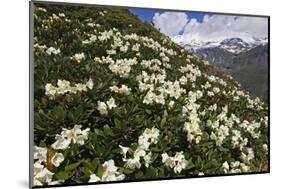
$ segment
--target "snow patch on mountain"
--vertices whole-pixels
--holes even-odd
[[[198,49],[214,48],[217,47],[225,50],[232,53],[237,54],[247,51],[260,45],[266,45],[268,42],[268,38],[257,38],[253,37],[244,39],[238,38],[228,38],[221,41],[201,41],[192,39],[183,41],[181,37],[175,36],[177,37],[172,38],[173,41],[184,47],[188,50],[194,52],[198,51]]]

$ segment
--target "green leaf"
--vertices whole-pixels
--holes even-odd
[[[70,178],[74,173],[74,172],[65,171],[61,171],[55,174],[55,178],[58,180],[66,180]]]
[[[134,170],[126,168],[124,168],[123,171],[123,173],[128,174],[130,174],[134,172]]]
[[[53,110],[53,112],[52,112],[55,118],[59,121],[63,121],[65,119],[66,115],[66,111],[64,111],[63,107],[59,106],[56,106]]]
[[[107,125],[105,125],[104,128],[104,134],[107,136],[114,136],[114,135],[111,128]]]
[[[151,167],[149,167],[148,169],[147,167],[145,174],[146,178],[152,178],[156,176],[157,174],[157,170],[155,168]]]
[[[84,177],[88,178],[93,172],[88,168],[87,167],[83,167],[82,172],[85,174]],[[83,176],[81,177],[83,178]]]
[[[97,176],[100,177],[102,177],[104,170],[103,166],[100,164],[99,164],[97,172]]]
[[[160,126],[161,127],[163,127],[165,124],[167,120],[165,116],[161,121]]]
[[[35,128],[36,130],[45,131],[47,129],[42,127],[38,124],[35,124]]]
[[[79,166],[81,162],[79,161],[80,162],[73,163],[68,165],[64,168],[66,171],[70,171],[75,169]]]
[[[100,162],[98,158],[95,158],[92,162],[92,167],[91,167],[93,172],[95,172],[95,171],[97,168]]]
[[[136,172],[134,176],[135,176],[136,179],[143,179],[144,175],[143,172],[139,171],[137,172]]]
[[[187,169],[191,169],[195,167],[195,165],[190,161],[189,160],[186,168]]]
[[[162,166],[160,167],[158,167],[158,175],[160,176],[164,176],[165,174],[164,167]]]
[[[97,135],[101,136],[105,136],[104,135],[103,131],[102,131],[98,129],[94,129],[94,131]]]
[[[114,123],[116,127],[121,128],[122,127],[122,123],[116,118],[114,118]]]
[[[151,110],[147,109],[145,109],[145,111],[147,114],[151,114],[153,112]]]

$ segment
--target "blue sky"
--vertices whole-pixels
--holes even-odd
[[[129,9],[132,13],[138,16],[141,20],[154,23],[154,27],[158,28],[161,32],[172,38],[173,40],[178,42],[194,40],[207,41],[220,41],[224,39],[229,38],[238,37],[248,42],[252,42],[254,38],[263,38],[267,37],[268,33],[268,22],[267,18],[260,17],[238,16],[228,15],[199,13],[190,11],[184,12],[178,12],[166,10],[149,9],[133,8],[134,9]]]
[[[130,9],[130,13],[131,12],[139,17],[141,20],[151,22],[153,17],[156,12],[157,14],[157,12],[161,14],[162,13],[166,11],[161,10],[147,9],[143,9],[133,8],[135,9]],[[200,22],[202,22],[203,18],[205,14],[200,13],[186,12],[185,12],[188,16],[190,18],[195,18]]]

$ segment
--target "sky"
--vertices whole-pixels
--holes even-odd
[[[220,41],[229,38],[237,37],[241,38],[247,42],[252,42],[256,38],[268,38],[268,22],[267,18],[263,17],[236,16],[230,15],[212,14],[189,12],[174,12],[162,10],[146,9],[130,9],[131,12],[139,17],[142,21],[152,22],[156,28],[157,28],[163,33],[167,35],[172,38],[175,42],[181,42],[186,43],[193,40],[200,41]]]
[[[166,12],[161,10],[147,9],[141,9],[133,8],[135,9],[130,9],[131,12],[136,15],[144,21],[148,21],[148,22],[152,21],[152,19],[155,13],[161,13]],[[193,13],[189,12],[190,13],[187,13],[190,18],[195,18],[199,20],[200,21],[202,21],[204,14]]]

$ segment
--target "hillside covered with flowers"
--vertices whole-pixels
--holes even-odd
[[[127,181],[217,175],[268,171],[268,106],[257,98],[253,98],[234,80],[183,49],[148,23],[144,23],[126,9],[116,8],[105,8],[59,5],[47,5],[35,3],[34,18],[34,147],[34,186],[65,184],[73,184],[116,181]]]

